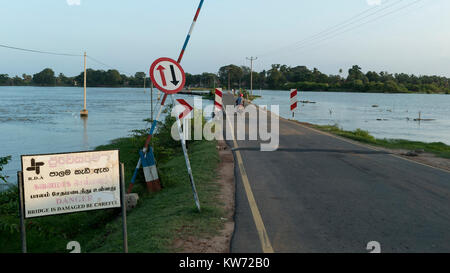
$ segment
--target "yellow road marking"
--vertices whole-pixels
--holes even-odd
[[[232,125],[227,118],[228,124],[232,132],[233,137],[233,141],[236,157],[238,164],[244,187],[249,204],[259,237],[261,244],[262,249],[264,253],[274,253],[273,249],[268,236],[260,213],[255,200],[245,169],[241,155],[239,150],[237,150],[238,146],[236,139],[234,137],[234,130]]]

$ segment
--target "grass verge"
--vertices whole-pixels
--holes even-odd
[[[158,193],[146,193],[142,171],[138,174],[133,191],[139,193],[140,200],[137,207],[127,214],[129,252],[173,252],[182,250],[173,248],[174,240],[192,237],[205,238],[217,234],[223,227],[221,219],[225,214],[219,201],[220,185],[215,183],[219,157],[215,141],[196,141],[188,142],[189,157],[202,209],[199,213],[195,205],[182,151],[179,142],[175,142],[170,136],[170,129],[175,119],[168,117],[165,122],[159,125],[158,134],[152,139],[159,175],[164,189]],[[104,210],[44,217],[27,220],[27,240],[28,252],[41,253],[69,252],[65,247],[69,241],[79,241],[82,252],[122,252],[122,224],[119,209]],[[20,252],[20,237],[19,228],[17,187],[0,194],[0,253]],[[114,140],[110,144],[97,147],[97,150],[120,149],[120,157],[125,166],[125,177],[128,182],[138,161],[137,151],[144,146],[147,129],[135,131],[133,136]]]
[[[336,125],[318,125],[308,124],[308,126],[327,132],[340,136],[361,142],[373,145],[387,148],[392,149],[396,149],[415,150],[422,149],[426,152],[431,153],[439,157],[450,158],[450,146],[440,142],[427,143],[423,142],[416,141],[412,141],[400,139],[379,139],[369,134],[369,132],[361,129],[357,129],[353,131],[347,131],[340,128]]]

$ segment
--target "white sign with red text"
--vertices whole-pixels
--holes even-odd
[[[99,151],[59,154],[31,155],[23,155],[22,160],[24,211],[25,218],[29,218],[68,213],[111,208],[121,207],[120,185],[119,150],[112,150],[110,151]]]

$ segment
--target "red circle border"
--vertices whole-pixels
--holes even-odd
[[[183,69],[179,63],[174,60],[170,58],[164,57],[160,58],[159,58],[153,62],[150,68],[149,73],[151,79],[156,88],[158,88],[158,89],[166,94],[173,94],[177,93],[182,90],[185,85],[186,81],[185,73]],[[163,61],[167,61],[173,63],[178,67],[182,74],[182,83],[179,88],[178,88],[174,90],[169,90],[165,89],[158,84],[157,83],[152,72],[157,64]]]

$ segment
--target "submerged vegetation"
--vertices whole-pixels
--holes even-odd
[[[3,166],[7,164],[11,159],[11,156],[7,156],[3,157],[0,157],[0,183],[4,182],[7,183],[6,178],[7,178],[3,173],[2,175],[3,167]]]

